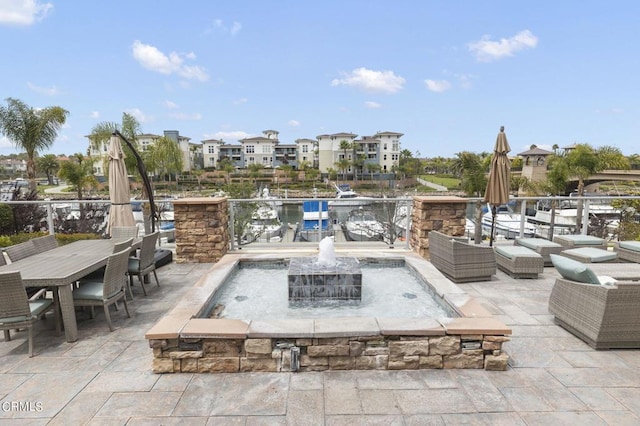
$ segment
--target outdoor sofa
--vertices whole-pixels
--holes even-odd
[[[452,281],[456,282],[489,281],[496,272],[496,259],[493,247],[482,245],[470,244],[466,238],[449,236],[437,231],[430,231],[428,235],[429,243],[429,254],[431,263]]]
[[[640,348],[640,283],[636,281],[618,281],[605,277],[597,277],[587,265],[561,256],[551,255],[554,265],[562,276],[555,281],[549,300],[549,312],[555,316],[555,323],[559,325],[578,337],[595,349]]]

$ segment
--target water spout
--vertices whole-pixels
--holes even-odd
[[[317,262],[318,266],[319,265],[330,267],[335,266],[337,263],[335,252],[334,242],[333,237],[325,237],[320,241],[319,246],[319,252]]]

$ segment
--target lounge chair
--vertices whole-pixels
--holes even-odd
[[[640,263],[640,241],[620,241],[614,245],[614,251],[618,254],[618,258],[629,262]]]
[[[429,243],[429,254],[431,263],[446,276],[455,282],[488,281],[496,272],[496,259],[494,251],[492,247],[488,246],[469,244],[467,239],[460,237],[454,237],[446,235],[437,231],[430,231],[428,235]]]
[[[633,348],[640,348],[640,283],[636,282],[608,280],[596,276],[587,265],[564,257],[552,255],[554,264],[563,277],[556,280],[549,299],[549,312],[555,316],[555,322],[596,349]]]

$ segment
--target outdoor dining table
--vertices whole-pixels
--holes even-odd
[[[72,290],[72,284],[84,276],[105,266],[109,257],[112,253],[114,245],[118,240],[108,239],[96,239],[94,240],[81,240],[40,253],[31,256],[4,266],[0,266],[0,271],[19,271],[25,287],[55,288],[54,297],[58,297],[67,342],[75,342],[78,337],[77,325]],[[140,245],[141,240],[137,238],[134,242],[134,248]]]

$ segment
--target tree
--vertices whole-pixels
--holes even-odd
[[[456,153],[457,157],[452,164],[452,169],[457,177],[461,178],[461,185],[466,194],[471,196],[474,195],[479,196],[486,188],[487,180],[481,157],[477,154],[466,151]]]
[[[264,169],[264,165],[261,163],[252,163],[248,165],[249,174],[250,178],[252,178],[255,185],[256,180],[261,174],[262,170]]]
[[[182,153],[179,146],[173,139],[163,136],[156,140],[153,146],[150,147],[148,155],[150,170],[156,170],[163,176],[168,176],[169,183],[171,181],[171,174],[173,173],[177,174],[183,170],[184,161]]]
[[[57,173],[60,168],[59,162],[57,158],[54,154],[45,154],[37,159],[36,161],[38,169],[42,170],[47,175],[48,185],[54,185],[53,178]]]
[[[83,199],[83,188],[90,187],[97,185],[97,181],[93,175],[93,161],[87,159],[80,153],[76,153],[70,157],[68,161],[64,161],[61,165],[58,175],[68,183],[75,187],[77,194],[79,200]],[[81,213],[82,211],[82,203],[81,205]]]
[[[139,147],[137,141],[137,137],[142,133],[140,124],[134,116],[127,113],[123,113],[121,125],[114,122],[102,122],[95,125],[89,136],[90,143],[94,149],[99,149],[102,144],[108,144],[113,133],[117,130],[139,151]],[[125,154],[125,164],[129,174],[138,175],[137,164],[136,159],[128,145],[123,142],[122,147]],[[109,170],[106,164],[104,170]],[[147,170],[153,170],[149,168]]]
[[[344,158],[340,159],[341,160],[336,161],[334,165],[338,168],[337,169],[342,171],[343,177],[343,182],[346,181],[346,172],[349,167],[351,163],[348,159]]]
[[[7,106],[0,107],[0,133],[5,135],[15,146],[25,150],[27,155],[27,176],[31,190],[36,190],[36,176],[37,170],[36,161],[37,153],[51,146],[55,140],[59,130],[66,121],[69,112],[61,107],[53,106],[41,109],[34,109],[18,99],[7,98]]]

